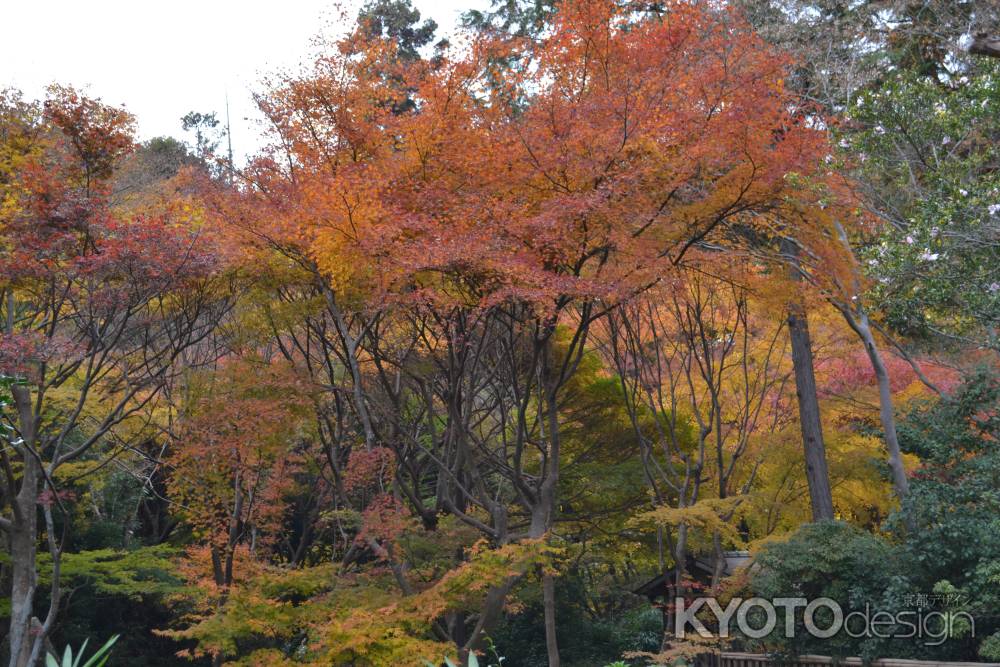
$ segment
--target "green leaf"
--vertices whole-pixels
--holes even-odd
[[[82,667],[102,667],[107,662],[111,649],[121,635],[113,635]]]
[[[74,659],[73,649],[69,646],[66,647],[60,664],[57,657],[51,654],[46,654],[46,667],[103,667],[107,661],[109,657],[111,649],[121,635],[114,635],[92,656],[84,663],[81,666],[80,662],[83,658],[89,639],[84,641],[77,654]]]

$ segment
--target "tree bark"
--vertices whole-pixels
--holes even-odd
[[[464,645],[460,650],[461,665],[467,664],[469,653],[483,647],[489,632],[494,628],[501,618],[505,602],[507,597],[521,576],[512,576],[499,585],[491,587],[488,591],[477,622]]]
[[[560,659],[557,638],[555,607],[556,603],[555,594],[555,584],[553,575],[546,573],[542,576],[543,594],[544,616],[547,655],[549,667],[559,667]]]
[[[674,560],[673,585],[672,590],[668,589],[664,603],[667,610],[665,631],[661,641],[661,652],[670,649],[670,641],[674,636],[675,632],[676,616],[678,608],[677,600],[686,598],[686,578],[688,528],[686,524],[682,523],[677,527],[677,538],[673,554]]]
[[[558,416],[558,379],[551,377],[554,372],[552,368],[553,342],[551,334],[543,343],[545,349],[542,354],[543,374],[546,380],[544,391],[547,408],[547,421],[549,446],[546,476],[539,489],[536,506],[532,514],[531,537],[540,537],[549,533],[554,525],[556,506],[556,495],[560,464],[560,436]],[[560,667],[560,660],[557,637],[556,616],[555,581],[552,573],[542,572],[544,622],[548,667]]]
[[[806,312],[800,299],[789,305],[787,319],[789,331],[806,470],[813,521],[834,519],[834,511],[821,420],[814,369],[814,362]],[[790,276],[798,283],[802,277],[798,265],[798,249],[794,242],[786,239],[782,243],[782,253],[788,257],[790,262]]]
[[[888,452],[888,461],[891,471],[894,491],[901,503],[908,493],[908,482],[897,435],[889,375],[870,327],[866,312],[853,313],[845,307],[840,309],[848,323],[862,341],[874,372],[879,392],[880,417]]]
[[[364,433],[366,450],[372,450],[375,445],[375,436],[371,418],[367,407],[360,368],[357,357],[359,341],[353,337],[343,313],[337,304],[332,290],[324,282],[321,287],[331,316],[337,331],[343,342],[345,355],[352,378],[352,394],[354,406],[358,417],[362,424]]]
[[[810,334],[806,317],[800,304],[793,304],[789,309],[788,320],[797,397],[806,469],[806,475],[810,496],[813,521],[834,519],[834,511],[818,401]]]
[[[880,416],[888,451],[888,455],[895,494],[902,504],[908,493],[908,482],[896,431],[894,409],[889,375],[872,332],[868,316],[859,296],[862,291],[860,285],[856,282],[852,289],[852,297],[840,303],[834,303],[852,329],[861,339],[875,375],[879,392]],[[849,253],[853,254],[849,238],[843,226],[838,222],[836,226],[840,240]],[[913,530],[912,518],[907,516],[907,526]]]
[[[21,487],[13,500],[13,509],[9,535],[10,552],[12,561],[11,616],[9,636],[10,650],[10,667],[30,667],[30,658],[34,641],[43,642],[45,637],[37,637],[31,632],[34,613],[34,599],[37,587],[37,551],[38,523],[37,501],[42,473],[40,463],[29,450],[34,447],[35,435],[35,422],[31,394],[27,387],[19,386],[12,388],[20,433],[17,448],[23,450]]]
[[[33,516],[22,521],[15,521],[10,534],[10,541],[12,564],[11,615],[9,636],[10,648],[10,667],[28,667],[32,646],[31,621],[33,617],[33,603],[37,585],[36,558],[37,517],[33,506],[29,514]]]

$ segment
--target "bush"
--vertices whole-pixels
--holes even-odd
[[[892,545],[881,539],[842,522],[829,521],[804,526],[787,541],[766,546],[756,558],[758,570],[751,580],[752,594],[764,598],[801,597],[811,600],[823,597],[829,598],[841,605],[845,615],[853,611],[864,611],[867,604],[873,608],[882,600],[894,573],[898,571],[898,557]],[[810,653],[837,656],[868,656],[879,650],[877,642],[855,640],[842,632],[829,639],[814,638],[805,631],[801,609],[797,612],[794,636],[788,639],[783,637],[785,625],[784,611],[779,607],[775,634],[759,647],[795,654]],[[827,627],[833,620],[821,608],[815,616],[819,627]]]
[[[949,397],[918,405],[899,422],[900,447],[920,458],[921,465],[911,478],[911,489],[904,506],[886,521],[884,536],[874,536],[837,521],[804,526],[786,542],[770,545],[761,551],[749,588],[758,597],[828,597],[838,602],[845,612],[885,610],[892,614],[902,611],[967,613],[974,619],[975,627],[958,616],[951,636],[941,643],[929,638],[890,639],[866,636],[851,637],[844,631],[827,640],[810,637],[803,628],[800,609],[794,638],[783,638],[784,621],[781,608],[775,634],[756,644],[756,648],[785,653],[817,653],[822,655],[956,660],[997,659],[1000,652],[1000,513],[1000,381],[985,371],[971,377]],[[902,625],[882,630],[886,635],[906,631]],[[819,619],[820,627],[825,627],[826,619]]]

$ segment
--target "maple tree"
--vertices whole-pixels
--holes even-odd
[[[181,120],[194,145],[163,137],[136,146],[132,116],[68,88],[52,88],[42,104],[5,91],[0,99],[0,416],[0,528],[8,538],[0,575],[10,594],[10,665],[33,665],[51,640],[69,644],[82,632],[122,631],[108,613],[90,618],[65,604],[67,586],[122,612],[138,630],[115,646],[129,660],[152,661],[142,641],[176,642],[156,664],[377,665],[507,655],[513,664],[566,664],[640,654],[663,662],[696,649],[673,638],[671,613],[656,597],[767,588],[772,573],[727,576],[727,552],[747,549],[811,582],[807,549],[846,534],[873,553],[924,554],[916,530],[950,531],[946,495],[955,492],[978,518],[992,512],[988,459],[968,433],[990,440],[994,386],[986,379],[962,385],[971,361],[995,366],[995,345],[974,343],[993,323],[991,159],[980,138],[996,130],[986,110],[963,104],[993,100],[995,72],[928,40],[909,41],[928,20],[895,3],[885,11],[901,19],[890,40],[871,32],[871,59],[906,71],[864,71],[863,84],[892,83],[883,98],[839,70],[794,60],[771,42],[807,55],[795,17],[771,15],[763,3],[668,2],[642,6],[608,0],[503,3],[467,16],[465,37],[450,44],[405,0],[367,2],[350,28],[300,71],[272,76],[255,94],[269,142],[241,170],[213,158],[219,123],[214,113],[190,113]],[[867,35],[867,8],[846,11],[831,63]],[[994,559],[973,548],[976,577],[948,575],[965,587],[990,580]],[[967,122],[977,129],[933,162],[919,159]],[[899,576],[944,587],[944,566]],[[931,2],[949,31],[953,16]],[[953,62],[969,80],[948,79]],[[960,535],[982,534],[958,521]]]
[[[107,183],[120,159],[132,146],[132,118],[127,113],[63,88],[53,88],[43,108],[6,103],[5,113],[20,113],[21,132],[9,136],[4,148],[10,151],[3,184],[4,211],[0,227],[0,266],[3,274],[4,320],[0,359],[3,374],[19,379],[11,388],[11,413],[2,456],[5,511],[0,526],[9,538],[12,558],[10,643],[11,665],[34,665],[60,608],[60,555],[66,535],[57,535],[54,514],[62,511],[65,498],[56,476],[62,466],[85,457],[114,455],[110,434],[144,414],[185,348],[197,344],[212,328],[221,306],[211,287],[216,265],[194,229],[172,211],[152,211],[122,220],[107,204]],[[52,567],[46,612],[34,608],[38,582],[36,543],[40,508]]]
[[[607,317],[604,353],[616,371],[642,457],[654,506],[636,519],[665,528],[662,536],[673,563],[669,596],[686,594],[690,542],[709,540],[715,553],[716,569],[711,584],[717,587],[722,574],[724,540],[741,544],[747,539],[731,529],[751,495],[764,454],[757,448],[790,423],[789,376],[784,327],[750,319],[754,267],[736,266],[704,275],[696,263],[670,284],[661,285]]]
[[[427,61],[397,58],[397,44],[368,32],[355,33],[307,77],[280,82],[260,103],[275,129],[276,150],[249,167],[255,202],[230,215],[251,239],[302,266],[324,310],[317,339],[336,333],[314,366],[326,373],[332,352],[349,371],[348,401],[362,428],[366,450],[387,441],[402,456],[398,470],[412,469],[420,446],[394,443],[423,424],[397,411],[415,400],[443,440],[429,462],[447,477],[434,506],[456,514],[501,544],[513,540],[507,503],[496,501],[497,485],[512,484],[531,539],[547,534],[554,526],[561,461],[560,396],[586,348],[591,325],[614,303],[628,298],[677,269],[691,248],[737,227],[753,226],[785,198],[797,196],[788,174],[816,172],[825,138],[796,120],[782,86],[783,64],[733,13],[677,4],[662,18],[636,18],[612,2],[566,3],[554,19],[552,34],[528,48],[506,40],[477,40],[464,58]],[[411,374],[414,360],[425,353],[446,372],[447,383],[438,388]],[[550,665],[558,662],[551,577],[544,577]],[[483,613],[467,639],[474,648],[500,607]],[[493,62],[516,63],[496,87]],[[471,502],[489,514],[486,522],[462,509]],[[493,598],[500,604],[506,592],[502,586]],[[385,332],[398,332],[386,346]]]
[[[189,395],[206,394],[185,409],[178,425],[178,443],[171,451],[169,492],[184,510],[187,522],[211,550],[213,583],[223,589],[232,585],[234,554],[238,545],[248,543],[251,549],[275,539],[284,517],[285,497],[294,485],[296,469],[301,463],[303,454],[296,451],[296,441],[308,442],[299,423],[307,419],[301,406],[308,405],[294,379],[282,368],[262,362],[228,360],[207,381],[211,386],[188,388]]]

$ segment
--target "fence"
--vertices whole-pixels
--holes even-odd
[[[804,655],[788,658],[776,658],[768,655],[732,652],[700,656],[698,662],[699,667],[809,667],[834,666],[861,667],[865,664],[860,658],[852,657],[838,659],[824,656]],[[929,661],[905,659],[885,659],[872,660],[871,667],[1000,667],[1000,663],[960,662]]]

